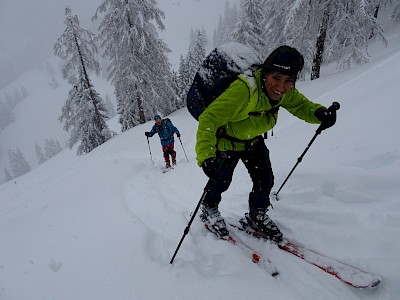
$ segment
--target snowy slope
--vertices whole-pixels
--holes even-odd
[[[0,131],[0,183],[4,182],[4,168],[10,169],[8,150],[14,150],[18,147],[22,152],[26,160],[33,169],[37,167],[38,163],[38,158],[35,151],[35,143],[44,149],[45,139],[53,139],[59,141],[63,149],[65,148],[70,134],[63,129],[63,124],[58,119],[61,114],[61,110],[66,100],[70,86],[62,77],[59,67],[59,60],[55,58],[51,58],[39,68],[34,68],[28,71],[16,81],[11,84],[2,90],[0,94],[0,100],[4,102],[3,95],[10,94],[23,87],[27,90],[28,96],[18,104],[13,111],[16,120],[4,129]],[[101,96],[105,100],[108,96],[116,107],[114,91],[110,83],[103,78],[92,75],[91,79],[95,89]],[[52,75],[58,84],[58,88],[52,89],[49,84],[52,80]],[[46,64],[53,69],[54,75],[50,73],[46,70]],[[116,131],[120,133],[120,126]]]
[[[0,186],[0,299],[12,300],[113,299],[265,299],[398,299],[400,274],[400,205],[399,200],[400,164],[398,78],[400,63],[400,32],[398,28],[388,33],[389,48],[371,47],[371,63],[343,72],[329,75],[319,80],[299,84],[298,88],[311,99],[329,106],[334,100],[341,103],[336,126],[320,134],[280,194],[280,201],[275,203],[271,215],[286,236],[300,242],[308,247],[381,276],[384,282],[375,290],[356,290],[296,258],[275,249],[267,249],[263,243],[248,238],[249,243],[261,253],[268,256],[280,271],[280,276],[273,278],[246,257],[238,249],[208,234],[197,217],[172,266],[169,262],[202,192],[207,179],[196,165],[194,152],[196,121],[183,109],[169,116],[182,133],[182,141],[189,159],[188,164],[181,146],[177,143],[178,165],[174,171],[163,174],[161,149],[157,137],[150,139],[153,166],[144,132],[150,129],[152,122],[131,129],[82,157],[75,156],[76,149],[64,151],[24,176]],[[298,120],[281,110],[278,125],[274,130],[274,136],[267,140],[275,173],[276,189],[281,184],[314,134],[316,127]],[[238,218],[246,211],[251,182],[243,165],[239,164],[231,187],[225,194],[220,208],[223,215]]]

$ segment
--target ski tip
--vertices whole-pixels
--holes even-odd
[[[279,272],[277,271],[273,271],[275,272],[271,273],[271,276],[275,277],[279,275]]]
[[[258,254],[254,253],[252,255],[252,260],[254,263],[258,263],[260,260],[260,256]]]
[[[377,278],[373,283],[372,281],[372,284],[368,287],[371,288],[375,288],[380,285],[381,281],[381,280]]]
[[[344,282],[350,285],[355,288],[362,289],[374,289],[378,287],[380,285],[381,281],[380,279],[377,279],[366,285],[359,285],[353,284],[349,282]]]

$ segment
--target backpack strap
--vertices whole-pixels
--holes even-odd
[[[264,116],[268,114],[272,114],[273,115],[279,111],[280,106],[278,106],[280,105],[276,106],[267,111],[255,112],[249,112],[248,115],[255,116]]]
[[[168,126],[168,122],[170,122],[170,119],[168,118],[164,118],[166,119],[162,119],[162,122],[166,121],[165,122],[165,128],[170,131],[172,131],[170,127]]]
[[[236,143],[241,143],[245,144],[245,148],[248,149],[249,149],[255,144],[259,141],[263,139],[261,135],[255,137],[249,140],[243,140],[230,136],[226,133],[226,129],[225,126],[222,126],[217,129],[216,137],[219,138],[223,138],[231,142],[233,147],[234,147],[233,142]]]

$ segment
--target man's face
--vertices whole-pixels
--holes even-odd
[[[294,86],[295,82],[295,78],[292,76],[287,75],[277,72],[271,72],[266,75],[265,80],[265,89],[269,97],[273,100],[278,100],[289,90]]]
[[[157,118],[156,117],[155,122],[157,125],[161,125],[161,118]]]

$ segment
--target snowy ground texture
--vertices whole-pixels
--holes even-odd
[[[330,299],[399,299],[400,291],[400,184],[399,99],[400,33],[397,29],[387,33],[390,43],[386,49],[379,45],[370,47],[371,62],[344,72],[323,76],[320,80],[298,84],[298,88],[311,99],[329,106],[335,100],[341,103],[337,124],[320,134],[280,194],[280,201],[275,202],[271,215],[286,236],[303,244],[307,247],[381,276],[382,284],[374,290],[356,290],[299,259],[250,238],[249,243],[263,255],[268,256],[281,272],[277,278],[273,278],[246,257],[238,248],[217,239],[196,218],[173,264],[169,262],[203,190],[207,179],[195,162],[194,146],[197,122],[183,109],[169,116],[182,133],[182,141],[189,159],[188,164],[179,141],[176,145],[179,163],[173,171],[161,173],[162,161],[161,150],[157,136],[150,140],[154,166],[151,161],[144,131],[151,129],[152,121],[121,134],[85,156],[77,157],[74,149],[64,151],[24,176],[0,186],[0,300],[17,300],[158,299]],[[274,136],[267,140],[275,173],[276,188],[279,187],[314,134],[317,127],[303,122],[281,110],[278,125],[274,130]],[[247,198],[252,184],[243,165],[239,164],[231,188],[224,194],[220,210],[225,217],[240,218],[247,210]],[[118,124],[109,124],[118,130]]]

